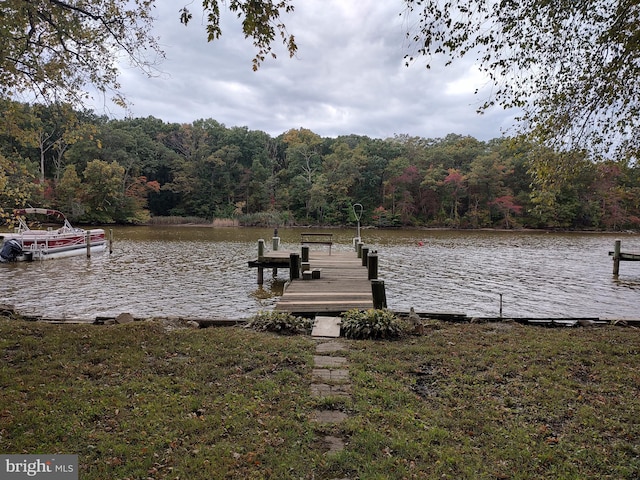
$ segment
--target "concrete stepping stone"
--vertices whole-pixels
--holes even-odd
[[[325,436],[323,439],[323,443],[326,450],[325,454],[330,455],[335,454],[342,451],[345,447],[345,443],[343,439],[337,437],[331,436]]]
[[[326,342],[319,343],[316,347],[316,353],[333,353],[341,351],[347,350],[346,345],[340,341],[330,341]]]
[[[334,368],[342,367],[346,366],[348,360],[344,357],[324,356],[315,355],[314,358],[314,364],[316,368],[329,368],[336,367]]]
[[[340,333],[341,317],[316,316],[314,326],[312,330],[311,337],[328,337],[335,338],[340,337]]]
[[[347,419],[348,415],[343,412],[335,410],[317,410],[313,412],[311,420],[314,422],[324,424],[334,424],[339,423]]]
[[[321,381],[335,384],[338,383],[345,383],[349,381],[349,377],[348,370],[344,369],[313,368],[312,373],[312,380],[321,380]]]
[[[311,386],[311,397],[319,397],[323,398],[328,397],[341,397],[350,396],[351,388],[351,384],[345,384],[333,385],[322,383],[312,383]]]
[[[317,344],[314,359],[314,367],[312,371],[311,396],[316,398],[337,397],[351,397],[351,386],[349,379],[348,365],[346,357],[324,355],[346,350],[346,346],[342,342],[331,340]],[[337,424],[344,421],[348,418],[347,414],[337,410],[317,410],[312,413],[311,420],[319,424]],[[345,449],[345,439],[326,434],[322,439],[322,449],[325,455],[334,455]]]

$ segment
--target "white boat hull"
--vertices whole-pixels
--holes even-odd
[[[87,249],[85,245],[84,247],[71,248],[66,250],[58,249],[54,251],[50,250],[40,250],[28,251],[21,255],[16,257],[15,261],[27,261],[46,260],[70,257],[74,256],[85,255],[87,254]],[[92,245],[90,248],[90,254],[103,252],[106,248],[106,243],[96,245]]]
[[[0,234],[0,262],[44,260],[91,254],[104,251],[106,247],[105,233],[103,229],[94,229],[86,230],[72,227],[62,213],[52,210],[32,208],[13,211],[18,214],[34,213],[58,216],[64,220],[64,224],[60,229],[31,230],[20,216],[20,226],[14,233]]]

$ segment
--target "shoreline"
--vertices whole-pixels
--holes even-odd
[[[136,322],[159,321],[174,328],[200,328],[240,326],[245,324],[251,319],[221,319],[177,316],[161,317],[135,317],[128,313],[122,313],[116,316],[98,316],[93,319],[50,318],[38,315],[30,315],[21,313],[12,305],[0,304],[0,319],[53,324],[78,324],[102,326],[117,325]],[[447,323],[469,324],[490,323],[517,323],[522,325],[537,326],[553,328],[595,327],[614,326],[640,328],[640,319],[602,319],[598,317],[524,317],[506,316],[502,317],[488,316],[484,317],[476,316],[472,317],[459,313],[415,312],[423,320]],[[401,319],[407,318],[410,312],[398,311],[392,311]]]

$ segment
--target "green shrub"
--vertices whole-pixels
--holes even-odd
[[[267,311],[269,312],[260,312],[250,319],[245,327],[260,331],[267,331],[286,335],[307,334],[311,332],[313,322],[312,320],[294,316],[286,312]]]
[[[403,331],[402,324],[396,315],[388,309],[371,309],[366,311],[356,310],[351,310],[343,314],[342,319],[342,331],[345,337],[356,339],[380,339],[395,338],[400,337]]]

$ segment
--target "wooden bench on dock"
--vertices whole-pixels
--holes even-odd
[[[301,245],[317,244],[328,245],[329,247],[329,255],[331,255],[331,249],[333,242],[333,233],[301,233]]]

